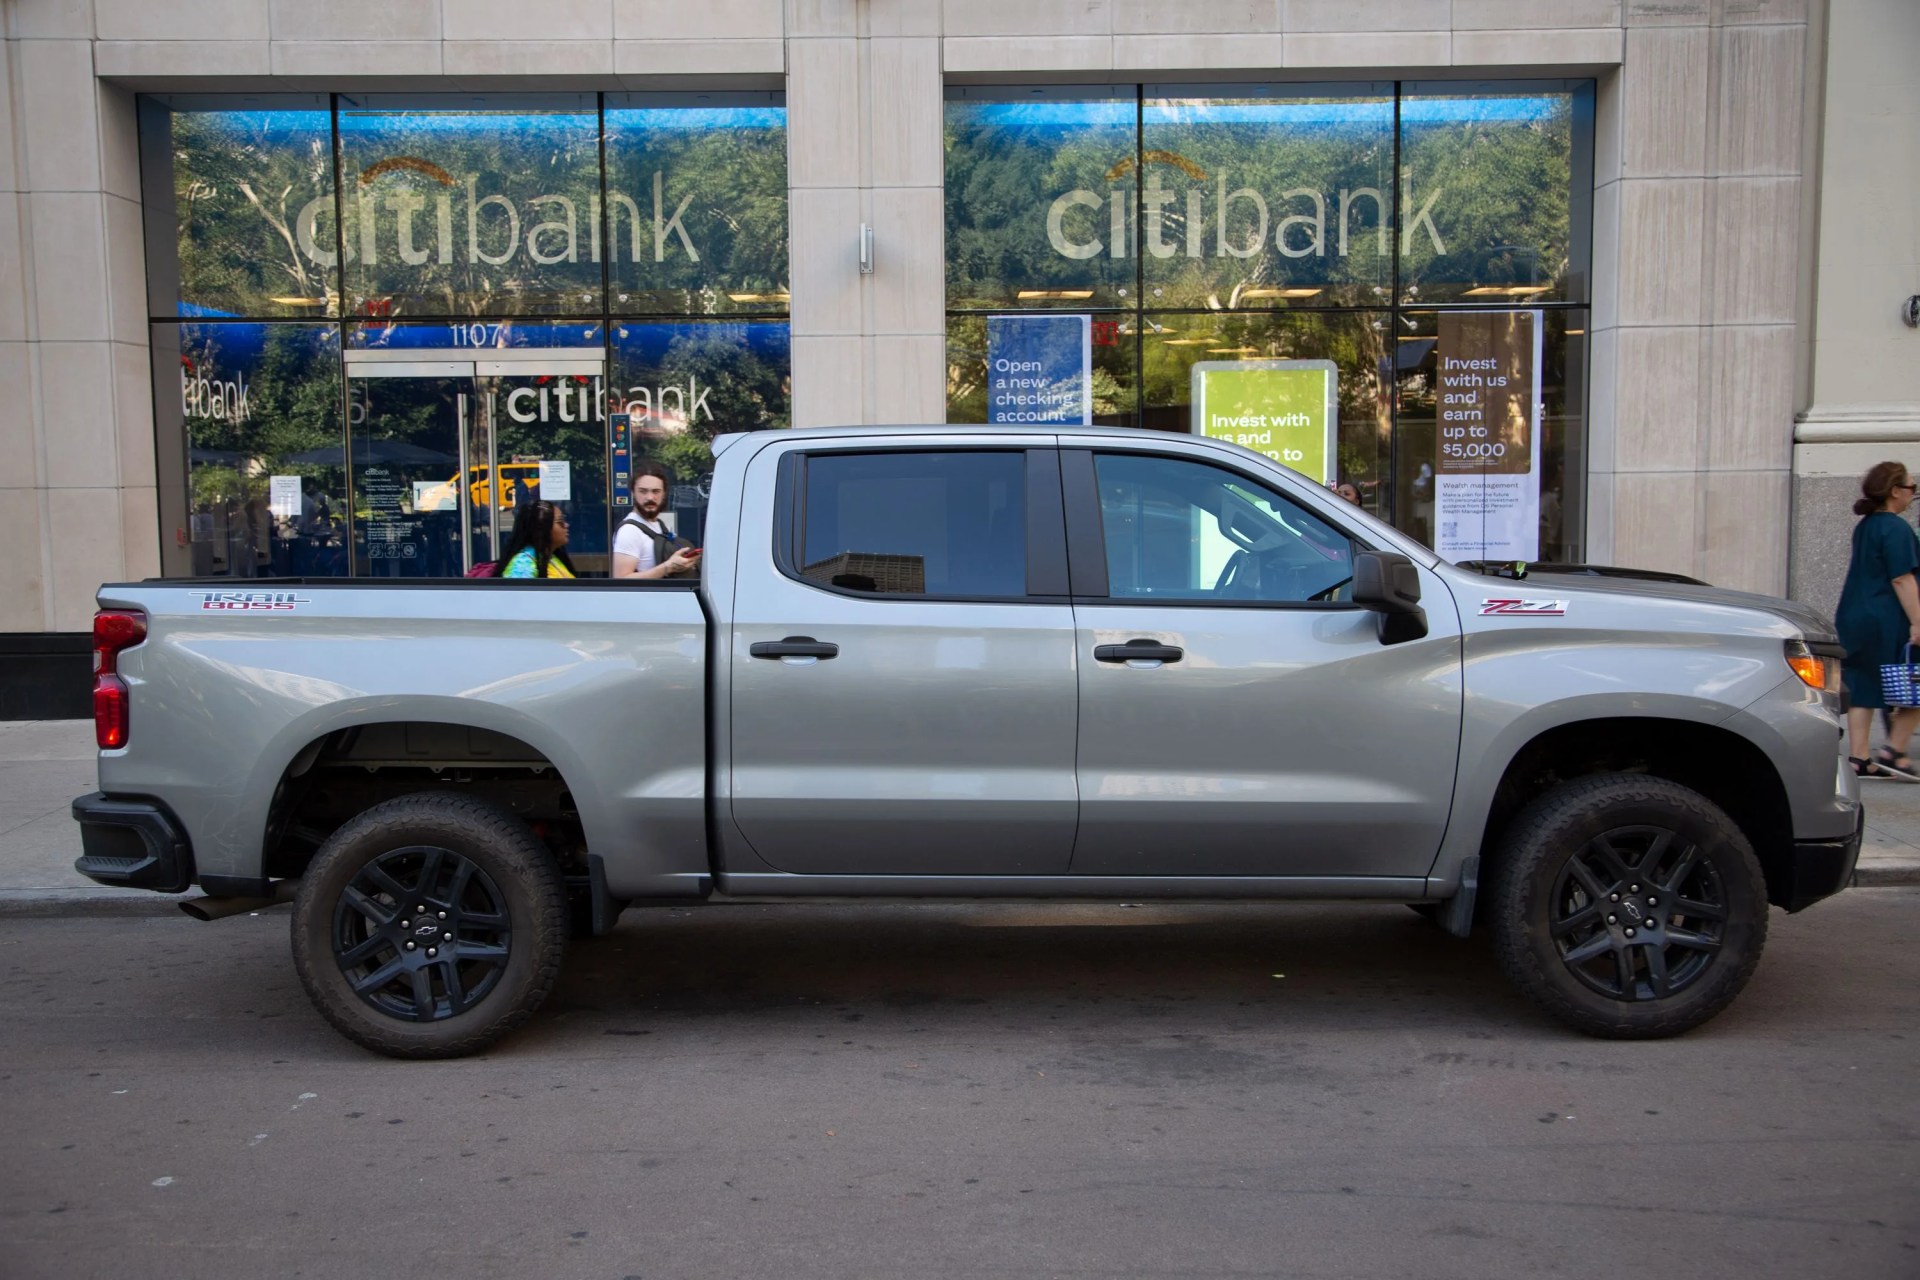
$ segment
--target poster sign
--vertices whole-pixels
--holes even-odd
[[[994,423],[1090,424],[1092,420],[1091,369],[1091,317],[1086,315],[997,315],[988,317],[987,421]]]
[[[571,501],[571,465],[569,460],[541,460],[538,464],[538,486],[540,499],[551,502]]]
[[[1439,317],[1436,363],[1435,551],[1447,560],[1534,560],[1539,552],[1541,386],[1543,313],[1536,311],[1442,313]]]
[[[413,480],[412,484],[413,490],[413,508],[416,513],[440,511],[453,511],[457,509],[457,482]]]
[[[1194,364],[1191,375],[1192,433],[1238,444],[1262,453],[1324,485],[1335,482],[1337,466],[1337,368],[1332,361],[1296,360],[1249,360],[1241,361],[1204,361]]]
[[[610,414],[611,484],[613,506],[616,510],[631,507],[631,415],[626,412]]]
[[[271,515],[277,518],[298,519],[301,514],[302,497],[301,478],[296,475],[271,475],[269,482],[269,503]]]

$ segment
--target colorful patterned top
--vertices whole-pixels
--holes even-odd
[[[498,577],[530,579],[537,577],[537,556],[534,548],[526,547],[514,555],[503,567]],[[545,576],[549,579],[570,579],[576,576],[556,557],[549,559]]]

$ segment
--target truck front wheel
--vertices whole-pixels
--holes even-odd
[[[557,978],[569,927],[564,881],[549,853],[523,823],[502,809],[465,796],[423,792],[386,801],[350,820],[325,842],[302,878],[293,906],[292,947],[297,972],[316,1009],[340,1032],[367,1049],[402,1058],[447,1058],[478,1052],[526,1020],[544,1000]]]
[[[1500,843],[1490,919],[1496,951],[1509,978],[1542,1008],[1580,1031],[1606,1038],[1653,1038],[1680,1034],[1723,1010],[1747,983],[1764,947],[1768,909],[1763,875],[1748,840],[1726,814],[1700,794],[1668,780],[1640,775],[1610,774],[1577,779],[1538,797],[1516,817]]]

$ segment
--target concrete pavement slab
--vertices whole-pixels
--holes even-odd
[[[81,851],[78,829],[68,811],[73,798],[98,788],[92,721],[0,722],[0,914],[172,911],[174,902],[193,895],[156,895],[145,891],[111,888],[88,881],[72,868]],[[1886,781],[1862,785],[1868,824],[1855,883],[1864,886],[1920,884],[1920,784]]]

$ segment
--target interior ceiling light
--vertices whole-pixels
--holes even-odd
[[[1175,345],[1179,346],[1194,345],[1200,345],[1211,340],[1194,338],[1166,338],[1162,340],[1165,345]]]
[[[1240,295],[1243,300],[1281,298],[1307,298],[1317,296],[1325,291],[1321,287],[1262,287],[1244,290]]]
[[[1094,294],[1091,289],[1080,290],[1066,289],[1056,290],[1019,290],[1016,297],[1021,300],[1082,300],[1091,298]]]
[[[743,304],[754,303],[785,302],[790,301],[790,294],[783,292],[772,293],[729,293],[728,297],[734,302]]]
[[[1479,286],[1465,291],[1464,296],[1530,296],[1550,291],[1551,285],[1516,286]]]
[[[326,302],[326,298],[318,298],[298,296],[272,296],[267,299],[273,303],[290,306],[323,306]]]
[[[1230,347],[1208,348],[1208,354],[1255,354],[1260,349],[1250,346],[1228,348]]]

